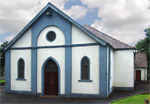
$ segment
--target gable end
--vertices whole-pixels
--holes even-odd
[[[9,43],[5,49],[5,52],[7,50],[20,38],[32,25],[44,12],[45,14],[45,12],[49,7],[51,9],[62,16],[64,18],[79,28],[88,35],[92,38],[98,42],[102,45],[106,46],[106,42],[98,38],[94,35],[88,31],[75,21],[61,11],[53,5],[50,3],[48,3],[34,18],[29,22],[17,36]]]

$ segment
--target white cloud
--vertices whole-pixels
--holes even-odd
[[[5,41],[6,41],[10,42],[15,36],[15,34],[11,34],[11,35],[5,37]]]
[[[11,40],[11,38],[20,32],[24,27],[24,26],[28,24],[37,13],[49,2],[50,2],[58,8],[66,13],[70,16],[75,19],[80,19],[84,17],[86,15],[87,9],[81,6],[77,5],[76,6],[72,6],[71,8],[66,10],[64,9],[65,3],[66,3],[70,0],[27,0],[23,1],[19,0],[11,0],[13,1],[7,0],[0,0],[0,34],[10,33],[15,35],[10,35],[10,37],[5,37],[8,38],[3,40]],[[80,10],[80,14],[79,12]]]
[[[58,7],[60,8],[58,9],[63,9],[65,4],[68,0],[24,0],[26,1],[16,0],[11,1],[9,0],[0,0],[0,30],[1,28],[0,33],[9,32],[15,34],[16,34],[31,20],[45,5],[49,2],[51,2]]]
[[[98,8],[98,12],[97,16],[101,18],[100,20],[95,20],[92,26],[124,42],[131,45],[134,45],[139,39],[144,38],[145,34],[144,34],[143,30],[149,26],[150,22],[150,8],[150,1],[148,0],[81,0],[81,2],[85,5],[87,5],[87,7],[83,6],[75,5],[71,7],[72,8],[66,10],[64,9],[65,3],[66,3],[70,0],[24,0],[26,1],[16,0],[11,1],[9,0],[0,0],[0,34],[5,34],[7,31],[7,33],[16,34],[38,13],[48,2],[50,2],[61,10],[68,14],[70,16],[74,19],[82,19],[86,14],[86,13],[94,8]]]
[[[5,29],[4,30],[1,26],[0,29],[0,35],[5,33],[6,32]]]
[[[83,4],[87,5],[90,8],[98,8],[98,17],[103,18],[100,20],[95,20],[93,24],[91,25],[94,27],[101,31],[102,31],[120,40],[128,44],[133,45],[139,40],[145,37],[144,30],[146,28],[150,25],[150,8],[149,10],[150,5],[150,1],[148,0],[81,0]]]
[[[64,10],[65,14],[66,13],[71,17],[76,20],[79,19],[83,18],[86,14],[87,12],[87,8],[86,8],[82,6],[77,5],[73,6],[69,9],[68,10]]]
[[[68,10],[64,10],[65,3],[66,3],[70,0],[24,0],[26,1],[16,0],[11,1],[9,0],[0,0],[0,34],[10,33],[13,34],[17,34],[23,29],[25,25],[31,21],[34,16],[49,2],[50,2],[61,10],[66,12],[71,16],[76,19],[82,18],[85,14],[86,11],[85,8],[78,6],[74,6],[72,7]],[[77,14],[78,13],[74,11],[77,10],[82,10],[80,9],[84,9],[82,13],[78,16],[76,16]],[[8,41],[9,40],[11,39],[11,35],[9,39],[7,36]],[[76,14],[75,16],[73,13],[73,11]]]

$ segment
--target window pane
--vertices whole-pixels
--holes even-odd
[[[56,63],[54,61],[50,59],[46,64],[45,67],[45,71],[55,72],[59,71],[58,70]]]
[[[23,66],[24,64],[24,62],[21,58],[19,61],[19,66]]]
[[[18,68],[18,78],[24,78],[24,61],[21,59],[20,58],[18,65],[19,63]]]
[[[89,61],[87,57],[86,57],[82,59],[82,64],[84,65],[88,65],[89,63]]]
[[[89,80],[89,74],[87,73],[82,73],[82,80]]]
[[[85,56],[82,60],[81,67],[81,72],[82,70],[81,75],[81,79],[84,80],[89,80],[89,59],[86,57]]]
[[[89,73],[89,66],[85,65],[83,66],[82,67],[82,72],[85,73]]]
[[[50,41],[54,41],[56,37],[56,36],[55,32],[51,31],[50,30],[47,34],[47,39]]]
[[[24,78],[24,71],[20,71],[19,76],[19,78]]]

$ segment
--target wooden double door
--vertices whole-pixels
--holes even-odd
[[[58,69],[56,63],[52,60],[51,59],[46,63],[45,67],[44,78],[44,94],[47,95],[58,95]]]

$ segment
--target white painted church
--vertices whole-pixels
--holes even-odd
[[[5,49],[6,53],[6,93],[17,93],[39,95],[53,95],[65,97],[74,97],[107,98],[115,90],[134,91],[134,48],[119,41],[91,27],[87,25],[83,27],[79,24],[50,3],[48,3],[24,28],[8,45]]]

